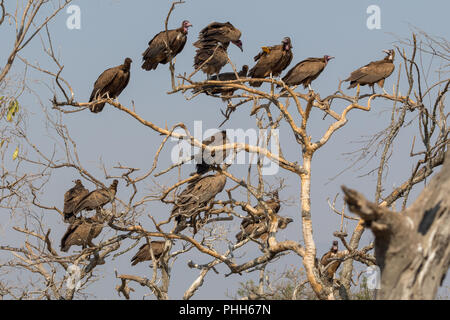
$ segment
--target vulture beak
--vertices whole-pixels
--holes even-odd
[[[189,21],[186,26],[187,27],[193,27],[193,26]]]
[[[390,50],[382,50],[383,52],[390,55],[391,54]]]
[[[330,56],[329,55],[328,60],[334,59],[336,57],[332,56]]]
[[[233,41],[233,44],[237,46],[241,51],[242,53],[243,51],[243,45],[241,41],[239,40],[237,41]]]
[[[293,222],[294,220],[291,218],[286,218],[286,222],[289,223]]]

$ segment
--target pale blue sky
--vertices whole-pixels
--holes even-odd
[[[278,44],[285,35],[292,38],[294,58],[291,66],[307,57],[328,54],[336,57],[312,85],[323,97],[334,92],[340,79],[346,78],[351,71],[369,62],[383,58],[382,50],[392,48],[395,34],[403,38],[409,37],[411,33],[410,24],[432,35],[449,38],[450,1],[365,1],[358,0],[336,1],[217,1],[187,0],[185,4],[178,6],[172,15],[169,28],[178,27],[182,20],[188,19],[192,24],[185,49],[176,58],[176,73],[191,73],[195,49],[192,45],[201,29],[212,21],[229,21],[242,31],[243,52],[231,45],[228,53],[239,69],[242,64],[254,65],[253,58],[263,45]],[[194,121],[202,119],[204,128],[216,128],[223,120],[219,110],[225,106],[220,100],[202,96],[187,102],[181,94],[167,95],[170,85],[168,66],[160,65],[156,71],[146,72],[141,69],[141,55],[150,39],[164,28],[164,21],[171,2],[160,0],[147,1],[141,0],[92,0],[73,2],[81,7],[81,30],[66,29],[67,14],[61,13],[50,25],[53,42],[65,67],[62,76],[72,84],[77,101],[84,102],[88,100],[94,82],[104,69],[121,64],[125,56],[133,59],[130,83],[118,99],[128,107],[133,99],[138,114],[162,127],[182,121],[192,130]],[[319,256],[328,249],[333,239],[332,232],[337,230],[340,218],[329,210],[326,199],[333,198],[343,184],[359,190],[373,200],[375,190],[376,176],[357,177],[375,167],[375,163],[360,171],[350,170],[328,184],[329,180],[351,163],[343,154],[354,150],[359,146],[354,142],[379,131],[387,126],[390,116],[391,104],[377,100],[369,113],[358,111],[351,113],[348,124],[332,137],[331,141],[314,156],[312,170],[312,210],[315,238]],[[99,168],[100,158],[109,169],[119,163],[145,170],[150,167],[161,137],[112,107],[106,106],[101,114],[93,114],[87,111],[64,116],[84,165],[104,181],[103,173]],[[115,267],[121,273],[131,273],[151,277],[151,271],[145,262],[131,269],[129,261],[136,249],[113,262],[98,268],[101,279],[88,291],[100,298],[119,298],[113,288],[118,283],[113,277]],[[387,192],[404,181],[412,169],[412,164],[408,157],[414,127],[405,129],[396,144],[388,177],[385,182]],[[239,281],[258,278],[256,273],[223,277],[228,269],[220,265],[218,276],[213,271],[207,276],[205,284],[193,298],[212,299],[226,298],[225,292],[235,293]],[[198,275],[198,271],[187,268],[186,261],[192,259],[199,264],[212,260],[196,253],[189,257],[177,259],[172,278],[170,297],[178,299]],[[36,144],[50,151],[54,144],[47,141],[40,117],[40,108],[34,96],[27,93],[20,102],[30,112],[28,123]],[[63,194],[77,175],[69,169],[56,172],[46,188],[48,205],[62,206]],[[301,239],[301,226],[298,200],[294,206],[283,207],[280,213],[294,218],[294,222],[278,235],[278,239]],[[43,55],[39,40],[35,39],[21,54],[29,60],[56,71],[51,61]],[[254,118],[249,118],[250,106],[237,110],[223,128],[255,128]],[[285,156],[292,161],[299,159],[299,150],[286,126],[282,125],[280,135]],[[330,123],[331,119],[322,120],[323,113],[314,109],[309,124],[309,134],[318,139]],[[381,30],[369,30],[366,26],[366,8],[373,3],[381,7]],[[66,227],[58,216],[52,214],[47,220],[53,229],[52,235],[57,245]],[[298,198],[300,181],[289,177],[286,188],[281,194],[281,199]],[[292,254],[281,259],[274,265],[281,272],[286,265],[301,265],[300,258]],[[51,91],[38,82],[29,82],[45,103],[53,97]],[[155,203],[150,206],[150,213],[160,219],[167,217],[170,207]],[[10,76],[23,73],[23,64],[17,59]],[[161,156],[161,169],[165,168],[171,155],[168,148]],[[177,177],[168,175],[157,179],[162,184],[173,183]],[[4,61],[11,45],[0,47],[0,61]],[[126,198],[130,191],[121,184],[117,196]],[[137,292],[131,295],[138,300],[144,292],[140,286],[133,285]],[[1,38],[11,40],[11,27],[7,32],[0,30]],[[393,76],[385,82],[386,91],[392,92]],[[0,241],[4,243],[9,232],[0,230]],[[192,165],[185,167],[182,172],[185,177],[194,169]],[[243,166],[230,169],[237,175],[244,173]],[[31,78],[42,81],[42,75],[31,71]],[[373,236],[366,231],[362,245],[366,244]],[[144,218],[142,224],[150,228],[152,224]],[[249,250],[246,258],[254,257],[255,251]],[[204,75],[199,73],[195,79],[205,79]],[[232,230],[238,230],[238,223],[234,222]],[[287,172],[280,172],[280,177],[288,177]],[[336,110],[342,110],[342,105],[336,104]],[[232,70],[227,65],[222,71]],[[351,222],[349,232],[354,228]]]

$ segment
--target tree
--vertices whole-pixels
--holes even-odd
[[[444,39],[435,39],[422,32],[414,33],[411,41],[398,39],[396,49],[402,60],[397,69],[397,83],[392,94],[361,94],[359,86],[354,96],[346,95],[339,82],[337,91],[323,98],[315,90],[303,95],[276,78],[257,79],[240,78],[232,61],[228,59],[238,80],[225,81],[209,80],[199,82],[193,79],[201,67],[189,74],[176,74],[174,62],[170,60],[171,95],[182,94],[189,100],[194,99],[212,85],[239,90],[228,99],[224,122],[233,120],[233,113],[239,108],[249,108],[259,130],[256,143],[231,142],[221,146],[209,146],[193,136],[185,123],[180,122],[164,127],[142,117],[133,105],[128,106],[108,97],[91,102],[79,102],[68,78],[63,73],[63,64],[54,52],[52,38],[46,23],[71,1],[64,2],[42,24],[32,23],[41,7],[48,2],[30,0],[24,8],[24,26],[39,25],[28,39],[24,35],[29,29],[19,32],[7,65],[2,70],[0,78],[2,85],[2,121],[10,123],[4,130],[3,140],[18,146],[13,154],[9,148],[2,148],[2,206],[12,214],[20,214],[22,226],[13,226],[14,231],[23,235],[23,246],[1,245],[0,250],[13,253],[13,258],[0,265],[2,272],[15,274],[24,270],[31,274],[29,283],[17,285],[0,282],[0,295],[11,298],[56,299],[80,298],[96,278],[102,264],[114,265],[111,256],[120,257],[144,241],[148,243],[154,239],[165,241],[164,252],[158,259],[152,252],[150,276],[116,273],[118,293],[128,299],[132,297],[135,283],[148,288],[148,294],[160,299],[170,299],[169,290],[173,267],[179,257],[196,252],[208,259],[206,263],[189,262],[187,267],[200,270],[198,276],[184,292],[183,299],[190,299],[204,283],[206,275],[219,265],[227,267],[226,276],[256,271],[264,272],[264,268],[285,254],[297,255],[303,266],[307,282],[317,299],[345,299],[350,297],[355,261],[372,267],[379,259],[370,253],[375,244],[360,247],[360,239],[366,228],[364,219],[359,220],[348,241],[342,224],[334,236],[340,240],[344,248],[331,258],[342,263],[342,270],[331,278],[326,275],[327,266],[320,264],[313,232],[310,188],[314,173],[312,166],[314,154],[333,140],[333,136],[346,125],[352,112],[370,112],[375,100],[393,103],[391,122],[385,130],[372,138],[361,155],[375,157],[378,150],[382,151],[376,171],[378,175],[374,211],[391,207],[401,199],[405,208],[411,189],[431,175],[434,169],[443,163],[448,140],[447,117],[444,101],[450,82],[448,78],[424,86],[424,68],[417,60],[417,53],[449,63],[449,45]],[[113,169],[102,166],[104,178],[86,168],[66,121],[74,112],[87,112],[91,104],[105,102],[152,133],[164,136],[150,166],[141,174],[140,169],[119,162]],[[160,156],[167,150],[169,138],[174,138],[211,153],[228,150],[232,158],[243,152],[256,157],[256,164],[248,164],[247,178],[233,173],[233,166],[215,166],[212,170],[225,175],[232,186],[225,189],[226,199],[215,199],[200,209],[196,235],[191,227],[179,232],[173,219],[167,214],[165,219],[158,219],[150,213],[153,201],[163,202],[169,213],[180,190],[200,177],[198,173],[186,178],[180,170],[189,159],[179,157],[179,161],[158,172]],[[102,239],[94,246],[66,255],[55,249],[55,240],[47,221],[52,214],[62,219],[62,209],[50,204],[46,197],[46,188],[50,180],[58,177],[59,171],[68,170],[99,188],[108,188],[105,179],[118,179],[127,191],[117,192],[112,205],[99,210],[106,219]],[[53,96],[49,106],[40,99],[46,123],[56,143],[52,150],[42,141],[29,134],[18,109],[19,94],[7,94],[6,76],[17,57],[28,67],[50,77]],[[269,204],[270,195],[284,188],[283,181],[270,183],[263,173],[264,161],[270,161],[289,173],[299,186],[297,198],[302,205],[295,219],[300,220],[302,241],[294,240],[277,241],[280,218]],[[424,151],[411,152],[411,157],[421,157],[412,173],[401,186],[384,195],[383,179],[397,134],[410,122],[417,124]],[[229,227],[230,223],[263,213],[267,239],[260,239],[254,234],[236,243]],[[54,63],[53,70],[30,62],[17,54],[45,27],[47,32],[42,39],[46,53]],[[285,147],[276,132],[285,123],[301,155],[300,159],[289,160],[284,155]],[[311,112],[322,112],[330,125],[315,142],[309,132]],[[238,249],[248,247],[255,242],[260,250],[253,257],[237,263],[236,256]],[[177,170],[177,182],[169,186],[156,179]],[[399,91],[401,75],[406,75],[408,90],[404,96]],[[165,21],[166,31],[172,11],[184,1],[173,2]],[[269,91],[253,88],[250,83],[261,82],[269,85]],[[335,208],[335,202],[330,208],[347,220],[356,219]],[[10,16],[1,1],[3,17]],[[276,85],[282,86],[283,91],[275,92]],[[223,98],[212,94],[210,100]],[[448,237],[448,228],[442,232]],[[142,226],[150,221],[151,227]]]

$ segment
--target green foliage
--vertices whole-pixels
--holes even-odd
[[[10,103],[8,109],[7,118],[6,118],[8,122],[11,122],[16,114],[19,110],[19,104],[17,100],[15,99],[13,99]]]

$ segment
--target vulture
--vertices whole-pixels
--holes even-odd
[[[238,242],[245,240],[247,236],[251,236],[254,240],[260,238],[264,241],[266,241],[269,235],[268,228],[268,219],[265,217],[261,218],[245,217],[241,223],[241,231],[235,235]],[[289,223],[293,222],[293,219],[284,217],[278,216],[278,229],[285,229]]]
[[[269,47],[262,47],[262,51],[258,55],[254,57],[254,61],[258,62],[249,72],[249,77],[254,78],[265,78],[270,76],[275,77],[279,76],[286,67],[291,63],[293,56],[291,49],[292,49],[291,40],[289,37],[285,37],[280,45],[277,45]],[[260,87],[263,82],[252,82],[251,85],[255,87]]]
[[[214,85],[208,85],[204,86],[202,90],[206,91],[207,94],[221,94],[223,102],[224,101],[228,100],[234,93],[237,89],[233,88],[228,88],[224,86]],[[209,80],[220,81],[226,81],[237,80],[235,72],[227,72],[225,73],[221,73],[217,75],[212,76]],[[248,71],[248,66],[243,64],[241,71],[238,72],[238,78],[246,78]],[[194,90],[194,93],[201,91],[199,90]]]
[[[222,173],[219,172],[213,175],[208,175],[195,180],[189,183],[187,187],[176,197],[174,206],[170,215],[175,218],[178,223],[177,229],[183,229],[185,228],[187,218],[190,218],[189,224],[194,228],[194,233],[197,233],[196,219],[202,208],[215,198],[216,195],[222,191],[226,183],[226,176]],[[178,228],[179,225],[182,228]]]
[[[207,42],[220,42],[224,44],[230,42],[234,43],[242,52],[243,50],[242,43],[240,39],[241,35],[241,31],[233,26],[230,22],[223,23],[217,22],[212,22],[207,26],[200,31],[199,36],[199,40],[193,44],[195,47],[200,48]]]
[[[89,246],[90,248],[95,246],[91,241],[98,236],[101,232],[103,228],[103,219],[98,216],[95,216],[91,218],[76,218],[74,222],[69,226],[62,239],[60,245],[61,251],[66,252],[69,250],[72,245],[76,245],[80,246],[84,249]]]
[[[114,179],[112,183],[109,188],[105,189],[99,189],[92,191],[81,199],[75,207],[72,213],[75,215],[84,210],[88,211],[102,208],[105,205],[113,200],[115,196],[117,190],[118,180]]]
[[[266,205],[274,212],[272,213],[278,213],[280,209],[280,201],[278,191],[274,191],[272,194],[273,196],[271,199],[265,200]],[[256,207],[257,211],[256,215],[260,217],[265,216],[265,212],[264,207],[262,204],[258,204]]]
[[[326,276],[330,279],[333,279],[333,277],[336,271],[339,267],[341,263],[341,261],[337,260],[328,260],[331,258],[336,258],[336,255],[338,251],[338,241],[334,240],[331,248],[328,252],[323,255],[320,261],[324,268],[328,265],[329,265],[325,271]]]
[[[393,72],[395,67],[394,62],[395,51],[392,49],[388,50],[382,50],[388,55],[382,60],[372,62],[352,72],[350,76],[343,81],[350,81],[350,85],[348,89],[356,87],[359,83],[360,86],[369,85],[372,89],[373,93],[375,93],[374,88],[376,82],[384,91],[384,82],[386,78],[390,76]]]
[[[89,193],[88,189],[84,188],[83,184],[82,184],[81,180],[77,179],[75,182],[75,186],[68,190],[64,195],[64,207],[63,211],[64,215],[64,221],[67,222],[72,222],[74,216],[73,213],[75,207],[80,200],[85,197]]]
[[[310,57],[302,61],[297,64],[291,69],[288,72],[281,80],[288,86],[298,85],[303,84],[304,88],[308,87],[311,92],[312,90],[310,83],[314,80],[320,75],[326,66],[329,60],[333,59],[334,57],[326,55],[322,58],[314,58]]]
[[[185,45],[187,40],[188,28],[192,26],[190,22],[185,19],[182,23],[180,28],[172,30],[168,30],[166,35],[166,30],[159,32],[148,44],[148,47],[142,55],[143,59],[142,69],[149,71],[157,68],[158,64],[167,64],[170,60],[170,53],[167,49],[166,43],[167,41],[167,36],[169,40],[169,47],[172,52],[172,58],[173,58],[182,51]]]
[[[213,42],[207,42],[201,47],[196,50],[196,54],[194,58],[194,67],[196,70],[201,67],[201,69],[207,76],[209,80],[212,74],[219,74],[221,69],[228,63],[228,59],[227,50],[230,42],[225,43],[225,44]],[[211,60],[209,58],[212,56]],[[206,61],[209,59],[208,63]]]
[[[199,40],[194,43],[194,45],[197,49],[194,59],[194,67],[196,70],[200,68],[207,75],[208,79],[214,74],[218,75],[223,66],[225,66],[228,62],[227,50],[230,42],[234,44],[243,51],[241,39],[240,41],[241,32],[229,22],[223,23],[213,22],[200,31],[199,36]],[[205,62],[212,56],[212,57],[206,64]]]
[[[129,82],[130,76],[130,69],[132,61],[130,58],[126,58],[123,64],[106,70],[99,76],[94,85],[94,88],[91,94],[89,102],[93,102],[95,100],[103,98],[107,96],[114,99],[118,97],[123,90],[125,89]],[[91,112],[98,113],[102,111],[104,107],[105,103],[95,103],[90,106]]]
[[[150,250],[150,244],[146,243],[140,247],[138,251],[135,255],[131,260],[133,266],[140,262],[152,260],[152,258]],[[162,255],[163,251],[164,253],[165,241],[151,241],[151,248],[153,252],[155,259],[160,259],[158,258]]]
[[[196,166],[196,173],[201,174],[206,173],[209,169],[215,165],[221,164],[226,158],[228,154],[228,151],[223,152],[219,150],[213,152],[209,152],[206,148],[203,152],[199,152],[195,157],[197,163]],[[204,144],[211,147],[224,145],[229,143],[226,134],[226,129],[211,136],[203,141],[201,142]]]

